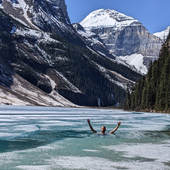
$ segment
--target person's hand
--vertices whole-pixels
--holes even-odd
[[[120,121],[117,123],[119,127],[121,125],[121,121]]]
[[[90,119],[87,119],[87,122],[90,123]]]

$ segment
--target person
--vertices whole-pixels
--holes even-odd
[[[116,128],[109,132],[109,134],[113,134],[119,127],[121,124],[120,120],[117,124]],[[95,131],[91,125],[89,118],[88,120],[87,118],[87,121],[91,130],[93,131],[91,132],[98,133],[100,132]],[[105,135],[106,127],[104,126],[102,126],[100,134]]]

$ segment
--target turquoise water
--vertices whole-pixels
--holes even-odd
[[[7,170],[67,170],[71,169],[78,170],[112,170],[129,169],[138,170],[148,169],[159,170],[161,169],[166,170],[170,170],[170,115],[163,114],[145,113],[126,112],[122,110],[86,109],[64,108],[29,107],[6,106],[0,106],[0,170]],[[94,129],[100,132],[101,126],[105,125],[107,129],[107,133],[115,128],[119,120],[123,123],[114,134],[101,135],[92,133],[87,123],[87,118],[89,118]]]

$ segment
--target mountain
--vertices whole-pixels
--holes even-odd
[[[19,0],[2,0],[1,3],[1,8],[5,13],[10,15],[13,19],[17,18],[17,20],[21,22],[24,26],[34,29],[40,30],[40,28],[45,31],[53,31],[60,32],[61,26],[62,25],[65,30],[67,26],[63,24],[66,23],[70,24],[70,21],[66,10],[66,6],[63,0],[51,1],[44,1],[46,0],[38,1],[40,0],[35,1],[27,0],[29,1]],[[54,28],[58,28],[59,29],[55,30],[54,29]]]
[[[129,90],[127,102],[126,109],[133,110],[154,111],[159,112],[166,112],[170,113],[170,44],[170,34],[169,34],[166,41],[163,45],[160,51],[160,56],[158,60],[154,62],[152,66],[150,67],[147,75],[142,77],[138,82],[135,87],[134,86],[131,90],[131,95]]]
[[[39,31],[47,32],[57,34],[65,38],[71,42],[72,43],[82,44],[82,41],[78,37],[70,22],[67,11],[67,8],[64,0],[50,0],[52,1],[44,0],[35,0],[37,1],[31,0],[1,0],[0,8],[8,15],[12,18],[10,19],[16,20],[25,27],[31,29]]]
[[[164,41],[166,40],[168,35],[169,35],[170,30],[170,26],[166,28],[166,30],[152,34],[160,38]]]
[[[107,10],[103,9],[98,10],[94,11],[87,16],[84,20],[79,23],[84,29],[85,31],[79,30],[79,34],[89,39],[93,39],[93,42],[90,40],[93,47],[100,52],[100,49],[95,48],[97,42],[95,41],[100,41],[106,49],[104,51],[108,50],[111,55],[115,57],[117,61],[124,61],[126,65],[131,65],[129,66],[134,67],[139,71],[144,74],[146,74],[148,70],[150,62],[158,59],[159,53],[160,48],[163,43],[163,40],[155,36],[150,34],[147,30],[139,21],[132,18],[116,11],[108,9]]]
[[[126,93],[126,87],[127,83],[134,82],[142,76],[123,63],[117,63],[114,57],[102,43],[100,47],[108,56],[103,53],[97,51],[88,40],[79,35],[70,22],[67,12],[67,8],[64,0],[40,0],[1,0],[0,3],[0,89],[1,93],[0,100],[0,104],[25,105],[58,106],[69,106],[73,107],[81,105],[90,106],[107,106],[116,105],[124,100]]]

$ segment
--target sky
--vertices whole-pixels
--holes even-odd
[[[75,23],[80,22],[89,14],[95,10],[100,9],[112,9],[124,14],[128,16],[130,16],[137,20],[139,20],[146,28],[151,34],[165,30],[169,25],[170,27],[170,0],[65,0],[66,6],[67,4],[67,9],[69,17],[70,17],[71,23]]]

